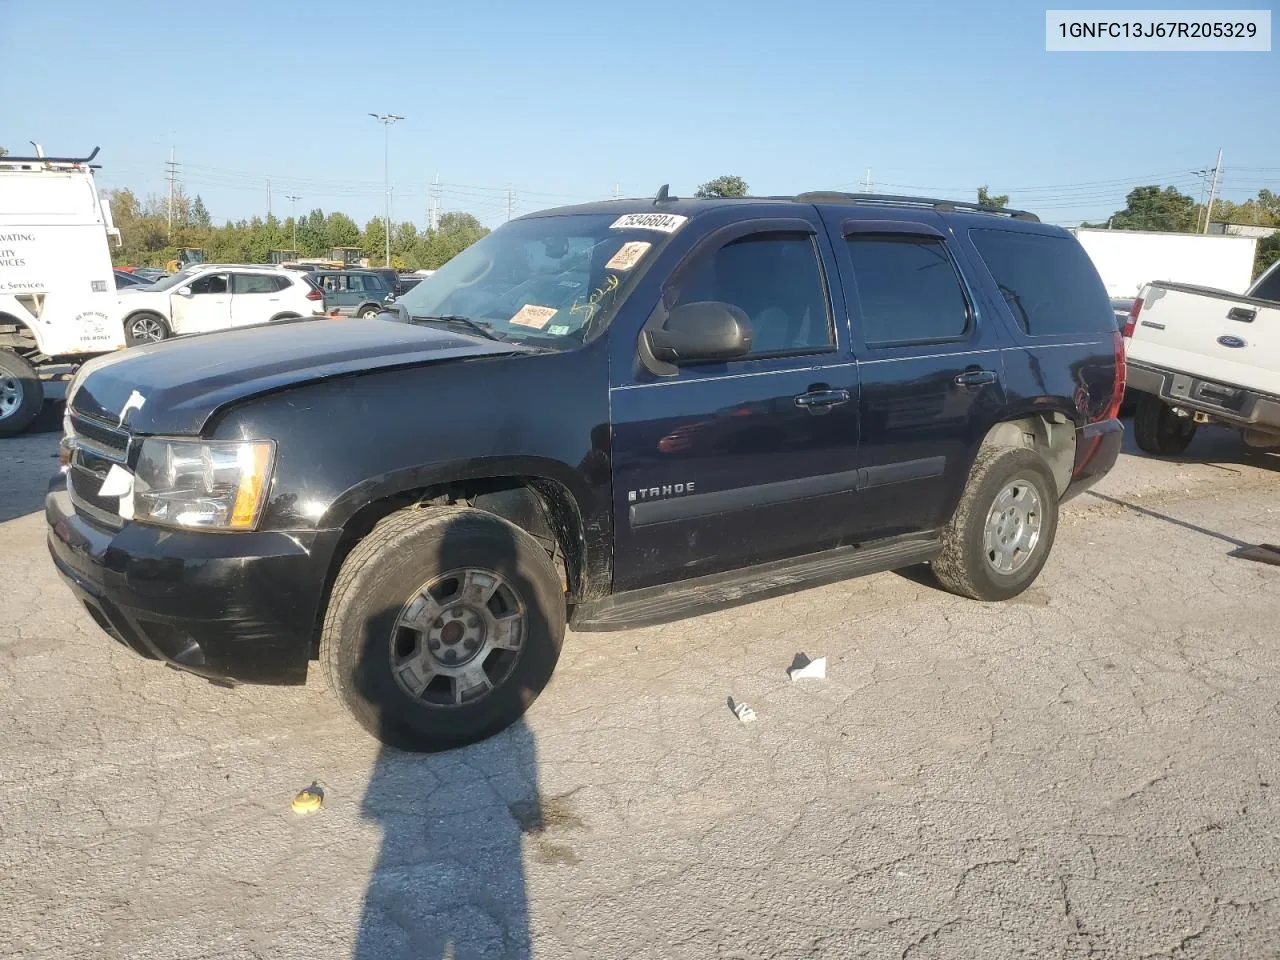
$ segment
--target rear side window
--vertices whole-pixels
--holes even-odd
[[[233,294],[259,294],[276,292],[278,289],[273,276],[260,274],[233,274]]]
[[[276,291],[283,291],[289,288],[293,283],[292,279],[287,275],[279,275],[274,278],[275,282]]]
[[[851,236],[847,241],[857,289],[863,338],[868,346],[945,341],[963,339],[969,331],[970,311],[954,266],[942,241],[919,237],[891,237]]]
[[[969,234],[1016,320],[1029,335],[1035,336],[1111,332],[1115,328],[1114,313],[1102,282],[1083,248],[1072,238],[994,229],[972,229]]]

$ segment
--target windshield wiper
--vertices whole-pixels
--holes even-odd
[[[415,321],[444,322],[463,325],[474,332],[488,339],[501,342],[506,338],[494,332],[489,325],[473,320],[468,317],[460,315],[410,315],[410,320]]]

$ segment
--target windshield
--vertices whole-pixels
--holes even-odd
[[[148,291],[163,291],[180,285],[190,280],[201,271],[202,267],[187,267],[168,277],[160,279],[148,287]]]
[[[463,318],[485,326],[502,339],[535,341],[541,345],[567,349],[596,335],[630,286],[626,283],[666,237],[665,233],[642,229],[613,229],[618,214],[541,216],[507,223],[463,252],[409,290],[398,301],[412,318]]]

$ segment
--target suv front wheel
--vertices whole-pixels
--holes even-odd
[[[991,601],[1008,599],[1021,593],[1035,580],[1046,561],[1056,533],[1058,505],[1055,480],[1043,458],[1030,448],[994,448],[981,451],[975,462],[957,508],[942,537],[943,549],[931,565],[935,576],[947,590],[973,599]]]
[[[327,673],[332,688],[357,720],[384,743],[411,750],[433,751],[461,746],[486,738],[517,721],[549,681],[557,661],[565,632],[565,604],[561,581],[544,548],[524,531],[490,514],[468,508],[436,507],[401,511],[382,520],[347,557],[334,584],[322,630],[319,668]]]

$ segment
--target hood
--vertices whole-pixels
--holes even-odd
[[[251,397],[315,381],[384,369],[477,357],[532,352],[529,348],[440,329],[384,320],[321,320],[317,319],[274,324],[183,338],[126,350],[100,359],[78,379],[68,403],[80,413],[125,426],[136,434],[198,435],[217,409]]]

